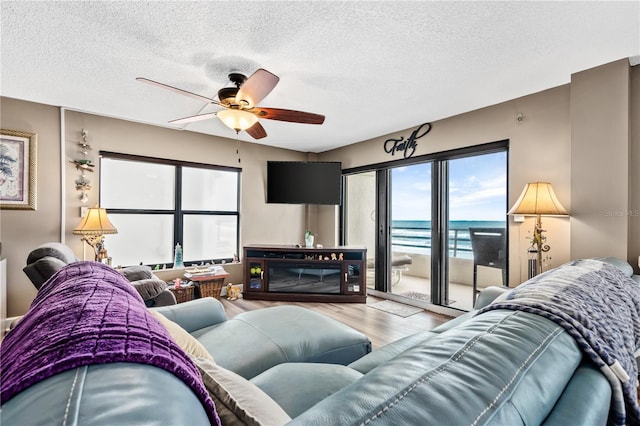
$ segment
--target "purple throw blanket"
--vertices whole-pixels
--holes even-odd
[[[0,374],[0,391],[2,404],[24,389],[55,374],[81,366],[119,362],[141,363],[158,367],[170,372],[186,383],[199,398],[208,414],[211,424],[221,425],[212,400],[203,384],[197,368],[186,353],[176,344],[167,331],[148,311],[142,299],[130,283],[116,270],[96,262],[77,262],[69,265],[59,271],[41,287],[26,315],[6,337],[0,346],[0,357],[2,361],[2,370]]]
[[[561,326],[574,338],[586,357],[592,360],[612,385],[613,397],[611,408],[610,423],[617,425],[640,425],[640,408],[637,398],[638,374],[634,353],[640,346],[640,286],[614,266],[597,260],[582,259],[573,261],[539,275],[497,298],[493,303],[480,310],[477,314],[496,309],[521,310],[539,315],[549,319]]]

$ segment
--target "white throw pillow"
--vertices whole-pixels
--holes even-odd
[[[208,360],[200,358],[193,358],[202,376],[203,382],[214,402],[222,425],[246,425],[255,426],[262,425],[269,426],[284,425],[292,420],[281,407],[263,391],[255,385],[244,378]]]

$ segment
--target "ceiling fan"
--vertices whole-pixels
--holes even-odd
[[[225,87],[220,89],[217,94],[218,100],[197,94],[165,84],[141,77],[135,79],[147,83],[185,95],[207,103],[215,104],[223,108],[219,111],[191,116],[169,121],[173,124],[182,124],[217,117],[226,125],[237,132],[244,130],[255,139],[260,139],[267,136],[266,132],[258,120],[261,118],[288,122],[310,124],[322,124],[325,119],[324,115],[286,109],[261,107],[257,106],[274,88],[279,81],[279,77],[264,69],[259,69],[248,77],[239,73],[231,73],[227,76],[236,87]]]

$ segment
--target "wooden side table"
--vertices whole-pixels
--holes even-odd
[[[219,300],[221,292],[225,280],[229,275],[229,273],[222,274],[210,275],[197,276],[193,276],[189,279],[194,282],[199,294],[199,297],[213,297]]]

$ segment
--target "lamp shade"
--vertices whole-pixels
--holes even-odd
[[[516,202],[507,214],[512,215],[546,215],[565,216],[569,214],[560,203],[556,196],[550,183],[546,182],[536,182],[527,184]]]
[[[216,114],[222,121],[225,125],[234,130],[238,131],[247,129],[251,127],[258,121],[258,117],[252,113],[248,112],[238,109],[224,109]]]
[[[105,209],[97,207],[89,208],[80,224],[73,230],[73,234],[82,235],[94,235],[117,234],[117,230],[113,224],[109,220]]]

